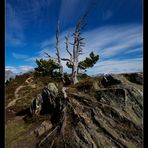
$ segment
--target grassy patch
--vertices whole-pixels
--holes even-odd
[[[7,148],[11,148],[13,143],[14,143],[23,138],[23,137],[26,132],[27,131],[33,126],[30,124],[26,124],[18,122],[13,122],[11,121],[10,123],[9,121],[5,127],[6,130],[4,131],[6,132],[5,135],[5,140],[6,146]]]
[[[6,96],[5,94],[6,105],[12,100],[15,98],[14,93],[17,87],[19,87],[19,86],[24,84],[26,79],[30,77],[32,75],[29,73],[24,74],[19,76],[15,76],[17,77],[13,80],[12,79],[10,83],[9,81],[9,83],[5,88],[5,92]]]

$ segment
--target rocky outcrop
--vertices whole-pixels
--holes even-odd
[[[130,74],[124,74],[125,77],[130,81],[134,83],[141,84],[142,86],[143,82],[143,74],[141,73],[134,73]]]
[[[39,93],[36,98],[33,98],[30,108],[30,113],[33,115],[39,115],[42,108],[42,104],[43,102],[42,97]]]
[[[42,111],[43,113],[47,113],[51,112],[52,109],[53,111],[53,106],[57,105],[55,103],[55,99],[57,96],[59,91],[58,90],[57,86],[53,83],[49,83],[48,85],[43,88],[42,93],[37,95],[37,97],[33,98],[32,101],[30,108],[30,113],[33,115],[39,115]]]
[[[71,148],[75,147],[94,148],[99,148],[110,147],[121,148],[125,147],[130,148],[138,148],[142,147],[143,137],[143,124],[142,120],[143,116],[143,98],[142,89],[141,85],[136,85],[127,79],[123,79],[122,76],[118,76],[118,78],[111,76],[105,76],[100,80],[102,85],[100,88],[98,84],[97,79],[84,83],[85,85],[78,84],[72,88],[68,87],[62,90],[58,90],[54,83],[50,84],[50,87],[44,88],[42,93],[43,103],[42,109],[49,109],[48,111],[52,113],[51,122],[53,127],[40,141],[36,147],[67,147]]]
[[[114,78],[114,77],[110,75],[105,75],[107,76],[103,76],[103,78],[101,82],[104,87],[110,86],[113,85],[117,85],[121,83],[121,81]]]

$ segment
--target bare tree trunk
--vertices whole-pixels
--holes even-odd
[[[82,49],[83,51],[82,47],[84,47],[84,41],[83,43],[84,38],[81,37],[81,32],[84,28],[86,26],[86,22],[84,25],[84,20],[87,14],[87,12],[86,12],[83,17],[79,19],[77,23],[75,28],[75,32],[73,33],[74,39],[74,43],[72,44],[73,46],[73,54],[69,51],[68,46],[69,41],[68,43],[69,34],[66,38],[65,36],[66,40],[66,50],[69,54],[70,55],[70,59],[61,59],[67,61],[71,64],[72,64],[72,78],[73,84],[75,84],[79,82],[77,77],[78,73],[79,59],[79,55],[82,54]]]
[[[73,64],[72,75],[73,83],[75,84],[79,82],[77,77],[78,71],[78,62],[76,61],[75,60]]]
[[[79,82],[77,78],[78,70],[78,49],[77,51],[78,43],[78,38],[77,29],[76,27],[74,40],[73,53],[73,62],[72,75],[73,83],[75,84]]]

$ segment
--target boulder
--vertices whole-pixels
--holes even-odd
[[[121,83],[121,81],[116,79],[112,76],[111,75],[108,75],[104,76],[101,82],[101,84],[105,87],[113,85],[117,85]]]
[[[37,128],[34,130],[34,133],[37,137],[43,135],[44,133],[52,128],[52,125],[50,121],[45,121],[47,120],[43,121],[41,125]]]
[[[37,96],[37,97],[32,99],[32,102],[30,106],[30,113],[33,115],[39,115],[40,112],[42,108],[42,97],[39,93]]]
[[[133,73],[131,74],[124,74],[124,75],[130,82],[135,83],[141,85],[143,84],[143,75],[140,73]]]
[[[53,97],[56,97],[58,94],[58,90],[57,86],[53,83],[49,83],[47,87]]]
[[[41,96],[42,96],[43,103],[42,104],[42,113],[47,113],[52,112],[53,108],[55,108],[56,104],[55,103],[55,99],[58,95],[59,92],[57,86],[53,83],[49,83],[48,85],[43,88]]]
[[[97,82],[96,81],[93,83],[93,87],[95,90],[99,90],[99,87]]]

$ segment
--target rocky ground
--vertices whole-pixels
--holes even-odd
[[[143,73],[135,73],[133,74],[123,74],[94,77],[81,78],[79,83],[75,85],[71,85],[64,86],[66,95],[65,98],[63,91],[63,85],[58,82],[50,82],[49,84],[55,85],[58,91],[55,91],[48,87],[47,92],[46,92],[43,84],[36,83],[36,79],[29,75],[24,79],[23,88],[19,88],[21,84],[16,86],[13,96],[9,94],[10,84],[6,87],[6,138],[6,147],[19,147],[23,148],[38,147],[61,147],[74,148],[72,147],[92,148],[104,148],[117,147],[138,148],[142,148],[143,142]],[[35,95],[41,94],[44,103],[43,104],[44,111],[37,116],[33,117],[29,117],[29,109],[31,102],[31,97],[33,91]],[[20,97],[16,101],[16,90],[20,89],[17,93],[17,97]],[[57,92],[51,96],[51,92]],[[25,87],[29,88],[26,92]],[[11,96],[11,99],[7,97]]]

